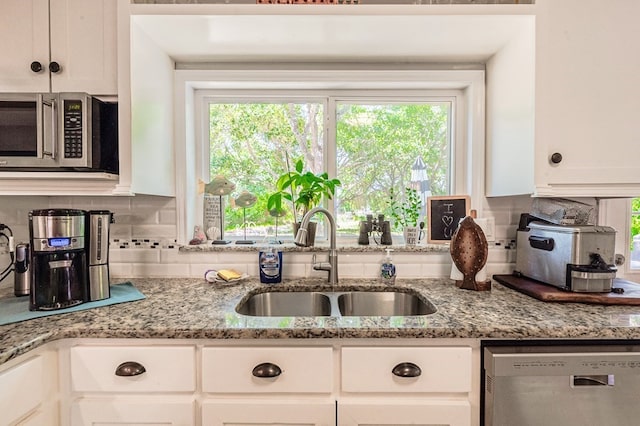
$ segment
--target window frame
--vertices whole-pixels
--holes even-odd
[[[631,232],[632,198],[625,198],[623,199],[599,199],[599,215],[598,224],[610,226],[616,230],[615,247],[615,254],[622,254],[625,258],[624,264],[618,267],[617,277],[626,279],[640,283],[640,269],[631,269],[631,252],[630,248],[632,243],[631,236]]]
[[[366,90],[334,90],[330,91],[318,90],[311,91],[287,90],[282,93],[275,93],[271,91],[251,90],[217,90],[204,89],[196,91],[196,108],[201,110],[203,132],[198,144],[197,153],[200,153],[202,160],[197,163],[203,169],[199,172],[204,182],[209,182],[209,163],[211,142],[208,133],[209,112],[211,104],[254,103],[270,103],[305,102],[322,104],[325,112],[323,135],[323,171],[327,171],[330,177],[338,177],[337,160],[337,139],[336,106],[340,103],[367,104],[422,104],[437,103],[448,104],[448,130],[450,143],[449,154],[449,177],[448,188],[453,191],[460,187],[455,184],[464,178],[464,150],[457,148],[461,143],[459,136],[464,125],[456,120],[456,111],[462,95],[461,90],[421,90],[417,91],[399,90],[380,90],[376,91]],[[334,213],[335,209],[335,199],[323,200],[323,206]],[[235,239],[229,235],[228,239]]]
[[[318,69],[311,65],[305,70],[246,66],[238,69],[200,70],[175,70],[175,117],[177,209],[176,215],[178,243],[186,244],[191,238],[194,226],[202,222],[202,196],[197,192],[195,181],[208,181],[208,157],[199,154],[208,138],[208,129],[204,124],[207,119],[203,98],[212,94],[231,93],[250,90],[272,95],[276,98],[286,99],[282,92],[295,90],[301,93],[310,93],[317,90],[346,92],[350,90],[366,89],[370,91],[396,91],[456,93],[456,128],[451,130],[459,141],[454,144],[452,156],[456,160],[455,174],[452,178],[454,193],[471,195],[473,206],[481,215],[484,203],[485,91],[483,67],[471,67],[467,69],[376,69],[375,65],[368,69]],[[327,149],[335,149],[335,134],[331,135],[325,127]],[[331,175],[335,175],[336,165],[326,163],[326,171]],[[327,117],[331,117],[333,112],[327,109]],[[332,202],[328,207],[333,208]]]

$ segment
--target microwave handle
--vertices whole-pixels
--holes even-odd
[[[42,151],[43,155],[49,156],[53,159],[55,159],[57,155],[57,107],[56,98],[42,101],[42,113],[44,117],[46,107],[50,109],[50,128],[48,129],[43,124],[42,129]],[[50,136],[47,135],[47,129],[50,133]]]

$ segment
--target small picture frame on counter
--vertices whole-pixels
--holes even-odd
[[[470,214],[470,197],[467,195],[452,195],[450,196],[433,196],[427,198],[427,243],[432,244],[445,243],[449,243],[454,233],[458,226],[460,220]]]

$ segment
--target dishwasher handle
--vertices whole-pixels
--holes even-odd
[[[574,375],[571,382],[573,387],[590,386],[613,386],[615,381],[614,379],[614,375]]]

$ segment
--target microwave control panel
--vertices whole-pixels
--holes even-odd
[[[83,158],[83,125],[82,100],[64,100],[63,124],[64,146],[64,158]]]

